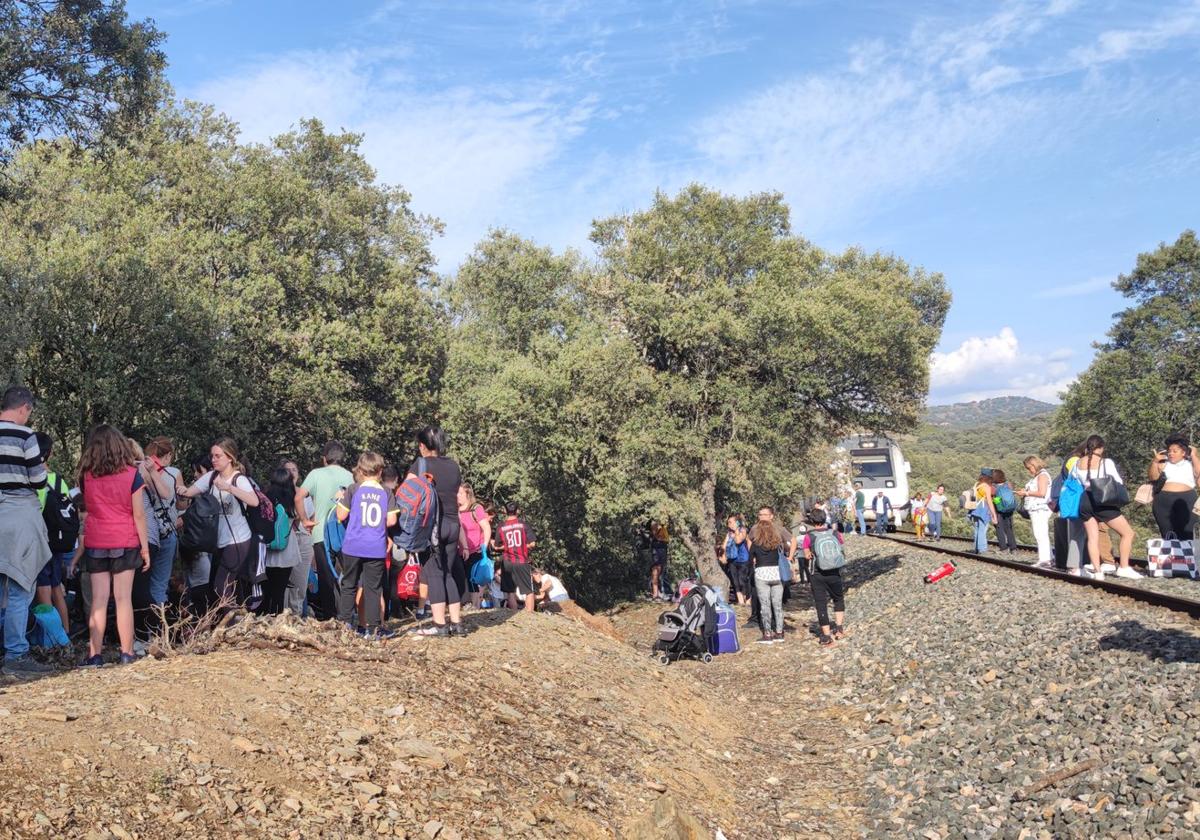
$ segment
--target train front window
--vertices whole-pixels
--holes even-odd
[[[864,478],[878,478],[893,477],[893,472],[890,457],[886,453],[879,452],[860,455],[856,453],[852,458],[852,462],[855,469],[855,477]]]

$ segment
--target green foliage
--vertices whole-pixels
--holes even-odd
[[[641,584],[647,570],[633,560],[631,528],[652,519],[670,521],[691,562],[715,580],[715,521],[724,509],[791,502],[804,490],[809,457],[849,426],[901,427],[914,421],[926,388],[928,353],[936,342],[949,299],[940,278],[910,269],[896,258],[853,251],[834,257],[791,235],[786,208],[776,194],[736,199],[694,185],[673,199],[659,195],[648,211],[597,221],[592,231],[600,262],[586,266],[574,254],[556,255],[506,233],[495,233],[479,247],[448,288],[454,321],[444,415],[476,483],[492,498],[518,499],[538,528],[541,558],[559,568],[584,596],[608,597]]]
[[[65,144],[42,144],[24,149],[7,168],[17,198],[0,206],[0,263],[6,324],[20,317],[30,327],[9,348],[10,375],[26,380],[41,397],[40,423],[65,444],[58,451],[68,459],[88,426],[105,420],[140,438],[165,432],[195,452],[218,434],[234,434],[260,466],[282,452],[309,460],[328,435],[344,435],[353,446],[397,451],[432,411],[444,358],[443,324],[420,285],[430,273],[429,237],[436,225],[411,213],[406,193],[379,188],[357,149],[357,136],[328,134],[314,121],[264,147],[239,145],[232,125],[203,108],[164,112],[141,135],[105,157],[75,153]]]
[[[1065,452],[1095,432],[1105,437],[1108,453],[1127,474],[1144,474],[1152,448],[1161,447],[1166,435],[1180,430],[1194,439],[1200,432],[1200,242],[1193,231],[1186,231],[1172,244],[1162,243],[1157,250],[1139,255],[1133,272],[1119,277],[1114,286],[1134,303],[1118,314],[1093,363],[1067,391],[1050,439],[1055,448]]]
[[[161,74],[166,60],[159,46],[165,36],[148,21],[132,23],[126,19],[124,0],[0,0],[0,160],[7,158],[12,150],[28,139],[44,135],[65,134],[75,141],[93,140],[104,131],[151,112],[162,92]]]

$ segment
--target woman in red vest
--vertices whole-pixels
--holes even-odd
[[[78,481],[86,517],[83,524],[82,557],[84,568],[90,575],[91,597],[89,656],[81,664],[85,666],[103,666],[102,651],[110,591],[115,601],[118,632],[121,648],[120,661],[123,665],[133,661],[134,619],[131,594],[136,569],[149,570],[150,559],[145,508],[141,496],[144,492],[144,480],[134,465],[133,455],[126,437],[110,425],[104,424],[92,428],[80,459]]]

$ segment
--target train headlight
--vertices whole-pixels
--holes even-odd
[[[885,482],[885,486],[889,488],[894,488],[896,483],[892,480],[888,480]]]

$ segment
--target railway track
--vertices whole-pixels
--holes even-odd
[[[1145,578],[1135,583],[1118,582],[1119,579],[1096,580],[1073,576],[1055,568],[1045,568],[998,556],[982,555],[941,545],[935,542],[919,541],[890,535],[871,535],[876,538],[895,542],[941,554],[1002,567],[1080,586],[1090,586],[1112,594],[1200,618],[1200,583],[1186,579],[1163,579]],[[1147,583],[1177,583],[1196,588],[1196,596],[1183,595]]]

